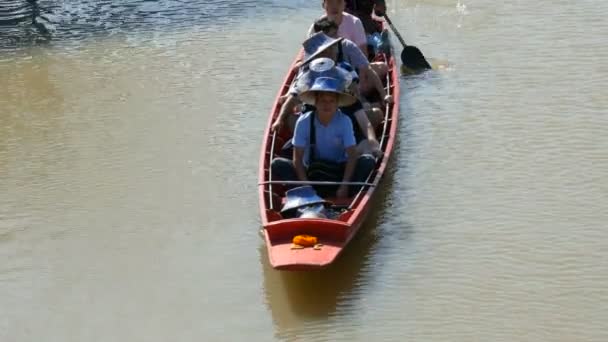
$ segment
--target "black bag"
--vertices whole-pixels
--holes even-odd
[[[344,174],[345,167],[345,163],[337,163],[318,159],[311,162],[307,170],[307,176],[310,181],[322,181],[337,182],[341,182]]]
[[[311,181],[318,181],[341,182],[344,174],[345,167],[345,163],[338,163],[316,158],[314,151],[316,144],[316,135],[314,123],[314,112],[311,116],[310,133],[310,159],[307,171],[307,178]],[[313,186],[320,196],[330,196],[334,194],[338,187],[337,185],[318,185]]]
[[[289,139],[282,147],[280,151],[279,156],[291,160],[293,156],[293,146],[292,139]]]
[[[318,159],[311,162],[307,170],[307,178],[311,181],[336,182],[340,182],[342,181],[345,168],[345,163],[337,163]],[[334,196],[339,186],[337,185],[314,185],[313,187],[320,197]]]

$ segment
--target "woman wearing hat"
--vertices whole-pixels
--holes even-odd
[[[357,101],[354,97],[344,91],[345,80],[339,77],[333,70],[329,70],[327,74],[317,77],[310,88],[299,95],[304,103],[315,106],[315,110],[301,115],[296,123],[293,140],[294,147],[292,160],[284,158],[276,158],[270,163],[274,180],[324,181],[345,182],[364,182],[375,167],[375,158],[368,154],[359,154],[356,150],[356,143],[352,123],[349,117],[338,110],[338,106],[347,106]],[[353,194],[359,190],[361,186],[348,186],[343,184],[338,187],[335,193],[336,197],[343,198]],[[331,194],[331,190],[326,187],[317,187],[319,193],[326,196]]]

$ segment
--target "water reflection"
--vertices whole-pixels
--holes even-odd
[[[320,1],[300,0],[261,2],[282,7],[240,10],[248,1],[233,1],[232,10],[228,1],[140,1],[46,0],[40,5],[54,4],[55,34],[43,58],[22,49],[12,56],[0,47],[0,261],[0,327],[0,341],[43,341],[136,340],[144,334],[151,340],[243,340],[297,339],[309,340],[506,341],[531,340],[606,341],[606,262],[606,154],[606,66],[596,58],[605,54],[606,2],[474,2],[461,29],[454,4],[444,0],[423,4],[391,3],[399,29],[429,57],[444,56],[450,65],[447,70],[428,72],[415,79],[402,79],[402,108],[393,182],[385,191],[387,198],[333,268],[312,275],[283,274],[269,269],[263,246],[256,261],[256,241],[249,233],[256,221],[255,181],[259,145],[268,110],[301,37],[320,10]],[[175,11],[138,13],[136,3],[147,9],[164,6]],[[190,6],[208,7],[211,16],[181,9]],[[546,58],[557,47],[561,58]],[[483,13],[496,8],[489,21]]]
[[[56,71],[57,61],[40,49],[34,48],[29,52],[33,55],[10,63],[0,64],[0,79],[2,83],[0,91],[0,175],[0,242],[10,240],[18,232],[29,228],[35,219],[37,205],[43,206],[39,197],[31,195],[31,189],[42,189],[46,187],[48,176],[55,166],[65,164],[64,155],[56,153],[56,146],[63,146],[67,140],[64,116],[64,97],[56,81]]]
[[[41,42],[46,42],[50,39],[63,45],[77,44],[80,40],[96,37],[113,37],[117,35],[131,35],[144,32],[163,32],[189,29],[193,27],[214,32],[223,31],[227,25],[237,24],[248,18],[267,16],[267,12],[275,15],[293,8],[309,8],[313,5],[305,1],[293,1],[287,4],[279,0],[250,0],[230,1],[224,0],[190,1],[162,0],[158,1],[134,0],[117,1],[103,0],[60,1],[42,0],[36,10],[39,14],[32,24],[32,19],[10,25],[0,25],[0,48],[13,48]]]
[[[290,272],[273,270],[268,261],[268,254],[264,244],[258,247],[264,275],[264,286],[267,304],[271,312],[276,329],[276,337],[283,339],[291,339],[296,336],[300,337],[308,333],[303,329],[311,322],[323,322],[322,327],[326,324],[326,320],[339,315],[340,310],[348,310],[349,305],[363,295],[363,286],[372,280],[374,272],[373,250],[375,249],[379,239],[378,227],[381,223],[383,215],[386,215],[393,181],[393,169],[390,167],[385,179],[378,189],[378,194],[367,219],[359,232],[336,262],[327,268],[318,271],[306,272]],[[317,328],[315,334],[321,333]]]
[[[372,281],[382,264],[383,255],[392,255],[403,252],[401,249],[411,236],[413,229],[405,219],[407,213],[400,211],[395,213],[394,208],[403,208],[402,202],[407,200],[409,189],[407,182],[410,177],[395,177],[408,173],[411,149],[408,148],[413,137],[409,121],[417,114],[412,107],[409,98],[411,87],[423,86],[430,79],[440,77],[434,72],[428,72],[422,75],[409,76],[401,78],[410,86],[401,90],[400,106],[399,137],[396,141],[393,154],[385,178],[378,188],[378,192],[369,216],[358,234],[337,261],[328,268],[315,272],[282,272],[274,270],[269,266],[267,251],[264,245],[260,246],[260,256],[264,274],[264,286],[267,302],[277,329],[277,337],[289,339],[306,334],[305,327],[312,322],[322,322],[321,326],[325,326],[332,317],[348,315],[350,309],[364,293],[368,284]],[[376,249],[393,249],[393,251],[384,250],[381,256],[375,254]],[[314,334],[319,334],[318,328]]]
[[[2,111],[0,118],[0,152],[0,163],[5,163],[12,158],[6,154],[12,148],[22,147],[26,141],[40,143],[44,142],[47,136],[52,133],[60,122],[58,116],[63,111],[64,98],[53,77],[53,70],[56,61],[52,57],[47,55],[40,49],[34,48],[31,52],[33,56],[24,58],[19,61],[8,64],[0,64],[0,78],[4,84],[0,89],[0,107]]]

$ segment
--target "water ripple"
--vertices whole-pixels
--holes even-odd
[[[17,27],[10,26],[0,26],[0,47],[11,48],[27,45],[39,41],[48,42],[49,38],[56,44],[79,45],[78,41],[96,37],[130,36],[143,32],[161,32],[186,30],[192,27],[199,27],[203,30],[220,31],[243,20],[266,15],[271,12],[274,14],[285,13],[291,8],[311,6],[303,1],[294,1],[289,5],[277,0],[255,1],[251,0],[233,1],[220,0],[208,1],[178,0],[164,0],[160,1],[132,0],[118,2],[109,0],[65,1],[43,0],[38,2],[41,16],[37,21],[49,34],[43,33],[26,23]],[[22,11],[29,10],[28,4]],[[15,16],[21,14],[12,11]],[[21,1],[14,0],[25,4],[25,0]]]

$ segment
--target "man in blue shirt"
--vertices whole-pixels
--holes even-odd
[[[337,107],[350,105],[356,101],[354,97],[344,91],[344,80],[332,77],[319,76],[314,82],[310,89],[299,95],[304,103],[315,106],[315,111],[302,114],[296,123],[293,141],[294,148],[292,160],[284,158],[275,158],[271,164],[273,180],[326,181],[343,182],[364,182],[373,170],[376,162],[374,156],[367,154],[359,155],[356,149],[356,143],[352,123],[349,117],[339,111]],[[342,184],[337,189],[335,195],[339,198],[344,198],[357,192],[362,187]],[[320,194],[329,195],[326,187],[316,186]]]

